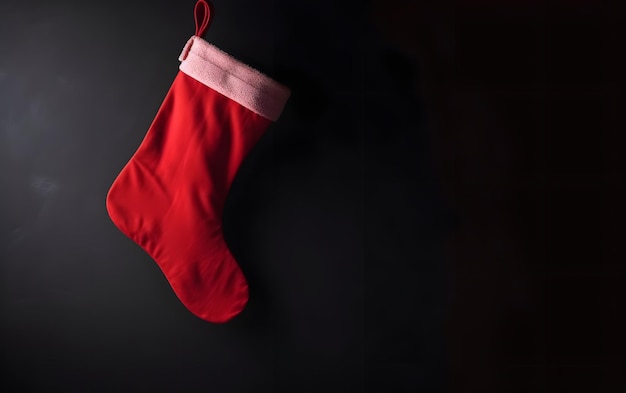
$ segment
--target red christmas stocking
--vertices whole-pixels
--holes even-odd
[[[108,193],[106,203],[109,215],[119,230],[143,248],[157,263],[179,299],[192,313],[205,320],[218,323],[226,322],[241,312],[248,300],[248,284],[224,240],[222,229],[222,211],[228,191],[242,161],[270,124],[278,118],[290,94],[289,89],[232,57],[201,38],[208,26],[210,11],[206,1],[197,1],[195,11],[196,33],[186,44],[180,56],[180,69],[142,143],[116,179]]]

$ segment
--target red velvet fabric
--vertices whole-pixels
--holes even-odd
[[[257,114],[179,71],[143,142],[112,185],[106,202],[109,215],[119,230],[143,248],[157,263],[180,300],[192,313],[205,320],[217,323],[226,322],[241,312],[248,300],[248,284],[224,240],[222,229],[222,211],[228,191],[242,161],[272,121]]]

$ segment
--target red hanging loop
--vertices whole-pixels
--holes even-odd
[[[205,33],[208,27],[211,14],[209,6],[207,2],[203,0],[199,0],[196,4],[194,10],[194,14],[196,30],[195,35],[201,38]]]

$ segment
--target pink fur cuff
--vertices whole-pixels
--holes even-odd
[[[224,95],[256,113],[272,121],[276,121],[280,115],[290,94],[290,90],[286,87],[258,71],[234,58],[203,39],[194,35],[188,41],[179,57],[181,71],[209,87]]]

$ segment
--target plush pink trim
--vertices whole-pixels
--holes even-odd
[[[194,35],[190,38],[179,57],[181,71],[209,87],[239,103],[243,106],[268,119],[274,121],[278,119],[290,94],[290,90],[262,73],[241,62],[199,37]]]

